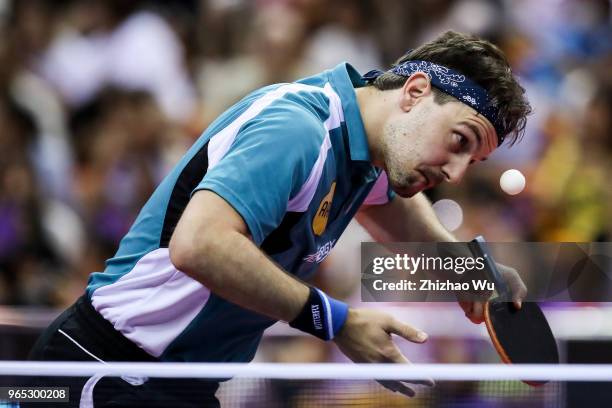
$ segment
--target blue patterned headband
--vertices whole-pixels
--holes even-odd
[[[436,64],[431,62],[418,60],[411,60],[400,64],[392,68],[389,72],[405,77],[409,77],[416,72],[422,72],[428,75],[431,81],[431,84],[441,91],[454,97],[460,101],[470,106],[489,120],[495,128],[498,138],[498,145],[502,145],[505,135],[505,130],[498,121],[498,110],[496,105],[490,99],[486,90],[464,75],[444,66]],[[363,79],[368,82],[372,82],[379,76],[386,72],[378,70],[372,70],[364,75]]]

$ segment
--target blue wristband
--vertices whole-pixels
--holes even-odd
[[[341,329],[347,318],[348,312],[348,305],[342,302],[328,296],[322,291],[314,287],[310,287],[310,295],[302,310],[294,320],[290,322],[290,326],[311,334],[324,340],[332,340]]]

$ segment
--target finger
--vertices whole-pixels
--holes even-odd
[[[497,264],[505,280],[508,284],[510,291],[512,295],[512,303],[516,309],[520,309],[522,306],[522,302],[526,297],[528,292],[527,288],[518,273],[515,269],[502,264]]]
[[[426,333],[421,330],[417,329],[395,319],[390,319],[386,328],[386,332],[398,335],[407,340],[416,343],[423,343],[427,340],[428,336]]]
[[[429,387],[431,387],[435,386],[435,382],[433,379],[429,378],[428,379],[418,380],[401,380],[402,382],[417,385],[421,385]]]
[[[513,297],[513,299],[518,300],[522,300],[526,297],[527,293],[527,289],[524,283],[518,276],[518,275],[514,270],[513,273],[514,278],[510,280],[510,284]]]
[[[404,364],[412,364],[412,362],[406,358],[404,354],[394,345],[392,354],[391,352],[386,361],[390,362]],[[400,380],[400,381],[412,384],[423,385],[431,387],[435,385],[435,381],[429,377],[425,377],[420,379],[404,379]]]
[[[473,302],[469,301],[459,301],[458,303],[463,310],[466,315],[471,311],[472,305]]]
[[[471,301],[469,302],[465,302],[468,304],[463,307],[465,313],[466,318],[473,322],[472,317],[472,316],[474,313],[474,306],[476,302]]]
[[[512,290],[512,298],[514,307],[518,310],[520,310],[522,306],[522,300],[526,297],[527,293],[527,290],[525,286],[522,282],[518,282]]]
[[[393,392],[399,392],[409,397],[413,397],[417,394],[413,389],[402,383],[398,381],[386,380],[377,380],[382,386],[388,389]]]
[[[472,310],[469,316],[468,316],[470,320],[471,321],[476,324],[481,324],[484,320],[484,304],[481,302],[474,302],[472,308]]]
[[[398,389],[397,387],[396,392],[398,392],[409,397],[413,397],[416,395],[416,391],[410,387],[400,382],[397,383]]]
[[[383,354],[383,359],[381,362],[391,363],[404,364],[412,364],[407,358],[391,340],[389,340],[390,344],[384,349]]]

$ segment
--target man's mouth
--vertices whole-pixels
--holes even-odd
[[[418,182],[417,185],[422,188],[419,188],[422,190],[424,190],[430,187],[431,187],[431,181],[429,177],[423,172],[419,170],[417,170],[421,175],[423,179],[423,180]]]
[[[421,170],[415,168],[415,171],[421,176],[412,181],[410,185],[402,189],[395,189],[395,192],[402,197],[411,197],[420,192],[436,185],[437,180],[434,175],[428,174]]]
[[[419,170],[417,170],[423,177],[425,181],[425,185],[424,189],[432,188],[436,186],[441,183],[444,179],[440,174],[436,173],[432,173]]]

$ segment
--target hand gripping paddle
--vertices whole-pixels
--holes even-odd
[[[486,271],[495,284],[498,297],[486,302],[484,311],[485,323],[492,342],[502,361],[508,364],[559,364],[559,358],[556,341],[545,317],[539,306],[534,302],[523,302],[521,309],[517,310],[512,303],[510,291],[497,268],[495,263],[482,236],[478,236],[468,245],[474,257],[484,257]],[[524,383],[535,386],[544,384],[549,381],[535,381],[531,380]]]

